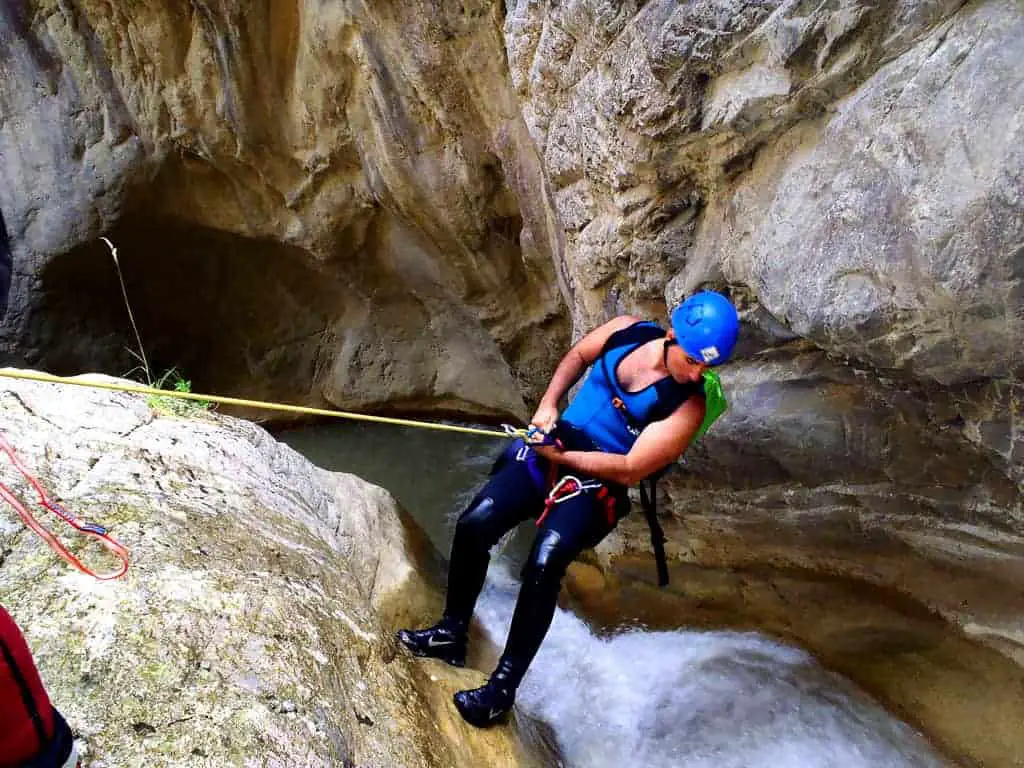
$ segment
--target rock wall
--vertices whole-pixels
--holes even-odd
[[[68,373],[99,369],[120,374],[135,365],[125,346],[135,349],[112,263],[98,236],[106,233],[120,248],[127,286],[156,375],[175,365],[199,384],[234,392],[356,407],[382,406],[525,414],[569,333],[552,265],[559,235],[540,165],[507,78],[498,4],[487,2],[264,3],[149,0],[124,11],[93,0],[17,0],[0,8],[0,201],[14,243],[17,275],[13,304],[0,338],[7,356]]]
[[[545,159],[566,238],[564,259],[577,325],[588,327],[621,310],[664,314],[664,305],[703,285],[729,286],[746,311],[745,350],[749,353],[804,337],[839,360],[907,385],[975,385],[926,390],[922,399],[973,401],[987,385],[992,411],[1014,415],[1020,359],[1024,217],[1021,204],[1021,94],[1024,17],[1014,2],[799,3],[793,2],[608,3],[598,1],[563,4],[527,2],[511,4],[505,30],[512,72],[532,134]],[[1004,466],[1021,462],[1015,431],[1002,422],[965,435],[965,442],[985,445]]]
[[[708,285],[731,291],[746,320],[738,362],[722,371],[734,407],[686,462],[704,489],[756,491],[761,511],[793,498],[830,498],[840,484],[843,509],[854,514],[921,514],[940,525],[976,519],[1001,531],[1021,531],[1022,445],[1019,429],[1024,311],[1024,215],[1022,173],[1024,14],[1017,2],[741,2],[722,0],[692,3],[527,2],[510,3],[505,29],[511,73],[532,135],[542,154],[566,240],[560,266],[569,289],[575,326],[582,331],[623,310],[659,316],[687,292]]]
[[[0,201],[16,245],[17,294],[0,338],[6,352],[61,372],[134,365],[115,272],[96,236],[107,231],[122,248],[122,266],[156,370],[179,364],[200,388],[346,406],[525,414],[570,338],[625,310],[664,319],[667,307],[702,285],[730,291],[745,320],[739,360],[722,371],[732,408],[666,485],[673,556],[694,568],[799,569],[807,579],[839,577],[900,595],[1004,658],[1021,661],[1024,453],[1020,420],[1024,287],[1022,149],[1024,14],[1017,0],[697,0],[546,0],[299,3],[147,0],[126,13],[94,0],[23,0],[0,8]],[[647,548],[642,526],[630,523],[607,553]]]
[[[1021,748],[1007,712],[1020,700],[1024,601],[1024,446],[1020,431],[1024,324],[1024,119],[1024,13],[1017,2],[824,2],[717,0],[686,2],[509,2],[505,33],[513,84],[548,173],[566,244],[560,262],[577,333],[626,310],[660,318],[684,295],[706,285],[731,292],[745,319],[738,361],[721,371],[732,407],[664,486],[667,534],[678,583],[665,595],[652,589],[653,563],[639,568],[632,554],[650,552],[645,524],[635,515],[600,552],[605,598],[581,588],[588,609],[612,622],[635,618],[649,625],[759,626],[801,642],[922,726],[960,760],[1012,766]],[[1008,692],[985,705],[965,695],[968,680],[1005,679]],[[930,683],[926,694],[899,673],[902,664]],[[960,685],[940,680],[962,664],[969,669]]]
[[[1024,16],[1015,2],[786,2],[612,3],[598,1],[570,3],[511,3],[505,30],[512,73],[530,129],[544,159],[567,242],[562,261],[577,327],[587,329],[611,315],[630,310],[660,316],[683,295],[705,284],[730,289],[747,319],[742,347],[747,356],[781,345],[785,352],[727,369],[725,375],[742,419],[777,438],[794,407],[803,410],[807,424],[829,424],[842,402],[816,396],[814,382],[833,380],[841,365],[823,362],[810,377],[803,338],[851,372],[844,390],[859,402],[875,400],[880,419],[906,421],[912,431],[956,437],[942,449],[958,462],[977,452],[1020,487],[1022,449],[1018,432],[1024,287],[1021,99]],[[882,466],[887,447],[861,444],[854,428],[837,455]],[[814,443],[777,476],[814,482],[794,465],[823,458]],[[750,468],[756,476],[779,464],[766,440]],[[776,415],[772,396],[785,397],[790,408]],[[914,397],[891,400],[894,387]]]
[[[748,288],[759,305],[789,332],[862,362],[945,383],[1008,375],[1021,366],[1010,341],[1021,334],[1020,95],[1021,13],[1015,2],[756,2],[717,0],[696,3],[524,2],[511,3],[505,32],[513,81],[524,103],[524,114],[543,157],[567,240],[563,265],[572,287],[577,322],[591,324],[612,311],[657,309],[703,283],[727,283]]]
[[[25,0],[5,5],[0,18],[0,208],[6,211],[18,259],[15,305],[0,334],[5,353],[63,371],[134,365],[124,346],[134,347],[110,258],[95,236],[105,232],[114,238],[156,374],[173,365],[212,388],[352,406],[526,413],[567,340],[566,310],[577,334],[622,310],[664,316],[665,306],[700,285],[728,286],[745,309],[747,354],[803,337],[838,359],[914,383],[953,386],[953,399],[973,399],[977,382],[997,381],[983,408],[1007,411],[1021,364],[1014,341],[1021,335],[1020,79],[1021,13],[1014,0],[802,3],[764,0],[515,2],[495,3],[340,3],[329,9],[279,1],[261,6],[148,0],[129,16],[88,0]],[[1016,431],[990,425],[964,438],[1015,464]]]
[[[482,732],[463,723],[451,701],[452,691],[481,684],[482,673],[434,665],[427,668],[397,650],[394,628],[437,614],[440,596],[424,575],[431,573],[431,547],[386,492],[349,475],[323,472],[252,424],[198,411],[186,418],[159,414],[139,396],[5,380],[0,383],[1,430],[50,493],[75,513],[105,526],[132,554],[129,571],[121,580],[98,582],[66,565],[5,506],[0,512],[0,599],[24,630],[52,700],[68,720],[83,748],[85,768],[128,766],[402,766],[424,768],[458,765],[552,765],[550,753],[537,751],[537,724]],[[44,512],[38,515],[95,569],[110,570],[102,551]],[[4,456],[0,476],[30,506],[35,495]]]

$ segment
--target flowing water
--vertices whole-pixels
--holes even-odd
[[[777,768],[870,768],[946,765],[921,737],[849,683],[819,666],[808,653],[754,633],[695,631],[650,632],[631,629],[609,637],[599,637],[577,616],[559,609],[549,633],[520,690],[517,706],[552,725],[568,767],[577,768],[737,768],[762,765]],[[503,444],[497,440],[366,424],[333,424],[285,431],[278,437],[324,468],[354,473],[389,490],[423,527],[437,548],[448,555],[455,516],[481,483]],[[504,642],[518,590],[513,564],[521,550],[509,548],[494,560],[476,614],[499,647]]]

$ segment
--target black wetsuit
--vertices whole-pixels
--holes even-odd
[[[539,648],[552,620],[562,579],[569,565],[582,550],[593,547],[612,531],[619,520],[628,513],[630,504],[625,487],[603,482],[611,497],[610,504],[591,490],[551,506],[543,520],[522,573],[522,583],[502,661],[514,684],[518,684]],[[544,512],[547,489],[536,482],[536,469],[532,472],[528,463],[533,460],[542,473],[549,472],[548,462],[536,455],[529,456],[517,440],[496,461],[488,481],[458,519],[452,550],[445,619],[467,627],[486,577],[490,550],[504,534],[526,519],[538,519]],[[581,432],[561,424],[556,434],[569,450],[593,450],[592,444]],[[585,482],[592,479],[577,472],[563,471]]]

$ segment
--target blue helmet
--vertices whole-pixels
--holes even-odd
[[[739,332],[739,318],[736,310],[729,300],[719,293],[711,291],[704,291],[692,295],[672,312],[671,324],[679,344],[688,355],[695,360],[714,366],[719,365],[727,361],[733,352]]]

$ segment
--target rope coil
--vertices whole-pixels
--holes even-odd
[[[99,525],[82,520],[51,499],[41,485],[21,461],[8,441],[0,433],[0,451],[6,453],[15,467],[24,477],[38,494],[40,505],[54,514],[80,533],[95,539],[121,561],[120,569],[109,573],[98,574],[82,563],[75,555],[71,553],[57,537],[37,520],[5,484],[0,483],[0,497],[13,507],[28,527],[39,536],[62,558],[78,570],[101,581],[116,579],[124,575],[129,568],[129,556],[126,548],[108,535],[107,530]]]

